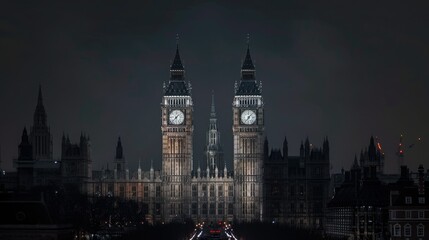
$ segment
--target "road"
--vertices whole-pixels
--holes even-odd
[[[224,223],[226,222],[221,222],[208,224],[203,222],[196,225],[196,227],[190,239],[191,240],[210,240],[214,239],[219,240],[237,240],[237,238],[234,234],[230,224]]]

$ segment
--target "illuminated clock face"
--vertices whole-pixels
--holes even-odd
[[[180,110],[174,110],[170,113],[169,117],[170,123],[176,125],[182,124],[184,121],[184,113]]]
[[[247,124],[245,125],[250,125],[254,123],[255,123],[256,119],[256,113],[254,111],[250,110],[247,110],[243,111],[241,115],[241,119],[242,123]]]

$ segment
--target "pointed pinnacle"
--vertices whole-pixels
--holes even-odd
[[[41,84],[39,84],[38,100],[38,105],[42,105],[43,104],[43,100],[42,93]]]
[[[211,111],[211,117],[216,117],[215,106],[215,100],[214,91],[212,91],[212,96]]]

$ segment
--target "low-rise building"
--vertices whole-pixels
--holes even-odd
[[[401,179],[397,183],[393,184],[390,191],[389,218],[389,226],[392,240],[407,239],[411,240],[414,239],[418,240],[429,239],[429,188],[428,183],[425,178],[424,169],[421,164],[418,170],[419,177],[416,184],[410,177],[407,167],[403,166],[402,169]]]

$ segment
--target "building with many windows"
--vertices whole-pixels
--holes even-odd
[[[425,178],[424,169],[422,165],[420,165],[418,171],[418,182],[416,183],[410,178],[408,170],[404,165],[402,168],[403,173],[397,183],[392,185],[390,192],[389,217],[389,226],[392,240],[401,239],[429,239],[429,235],[428,231],[429,227],[429,206],[428,202],[429,198],[429,190],[428,183]]]

